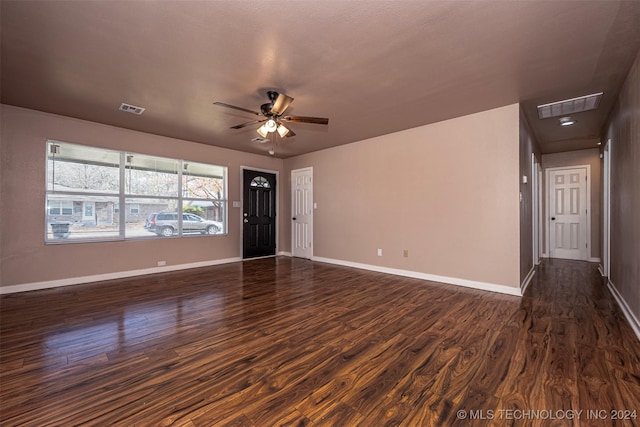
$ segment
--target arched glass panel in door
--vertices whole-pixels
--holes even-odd
[[[264,177],[262,176],[258,176],[254,178],[253,179],[250,184],[251,187],[268,188],[270,188],[270,184],[268,180]]]

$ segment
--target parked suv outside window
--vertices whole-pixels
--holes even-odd
[[[162,212],[160,213],[153,213],[148,216],[144,228],[160,236],[170,237],[178,233],[178,213]],[[206,234],[217,234],[221,232],[222,228],[222,223],[214,221],[206,220],[197,215],[188,213],[182,213],[182,220],[183,234],[195,233]]]

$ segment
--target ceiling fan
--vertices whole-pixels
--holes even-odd
[[[273,91],[266,91],[270,102],[261,105],[259,112],[228,104],[221,102],[215,102],[212,104],[249,113],[259,116],[265,116],[263,118],[242,123],[231,127],[231,129],[239,129],[259,123],[264,123],[256,131],[265,139],[269,133],[276,132],[282,137],[288,137],[295,136],[294,132],[283,124],[283,122],[292,122],[309,123],[327,125],[329,119],[316,117],[283,115],[285,111],[293,101],[295,99],[284,94]]]

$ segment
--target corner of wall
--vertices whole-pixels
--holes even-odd
[[[533,260],[533,250],[534,212],[535,202],[532,188],[537,180],[537,176],[533,176],[534,173],[531,160],[533,154],[540,162],[540,149],[537,141],[526,118],[521,106],[519,109],[519,174],[517,178],[519,183],[519,195],[520,235],[519,246],[520,251],[519,266],[519,278],[521,286],[524,290],[528,284],[535,266]]]

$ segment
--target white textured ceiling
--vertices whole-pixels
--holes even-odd
[[[0,1],[2,103],[9,104],[162,135],[266,155],[268,146],[249,141],[258,134],[253,127],[233,131],[228,127],[253,119],[250,115],[211,104],[219,101],[255,110],[266,101],[266,90],[275,89],[296,98],[287,114],[330,117],[329,126],[298,123],[290,124],[298,136],[277,142],[276,155],[286,157],[339,145],[521,101],[526,116],[545,153],[595,146],[602,127],[640,45],[640,1],[256,1]],[[603,91],[604,95],[599,110],[575,114],[579,124],[566,129],[558,126],[557,119],[537,119],[536,105]],[[122,101],[147,108],[141,117],[117,110]]]

